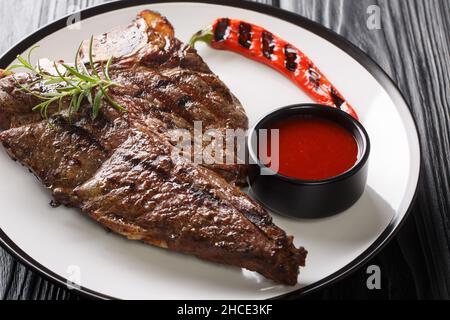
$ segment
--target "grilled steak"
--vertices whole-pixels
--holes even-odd
[[[192,48],[184,45],[173,36],[173,29],[165,19],[156,13],[146,11],[130,26],[96,38],[94,52],[97,63],[103,61],[113,54],[115,58],[111,72],[112,79],[123,86],[111,90],[111,96],[127,108],[128,113],[123,113],[104,104],[98,118],[91,120],[88,106],[82,107],[79,113],[69,115],[67,110],[59,111],[55,105],[50,110],[51,118],[42,121],[30,109],[39,102],[30,95],[18,90],[10,76],[0,80],[0,123],[6,130],[0,133],[0,140],[10,156],[29,168],[52,193],[56,201],[69,206],[78,207],[107,228],[126,237],[212,261],[246,268],[260,273],[268,278],[281,283],[292,285],[297,282],[298,267],[304,265],[306,252],[303,248],[295,248],[292,237],[273,224],[272,219],[262,207],[233,185],[239,178],[241,171],[238,165],[207,166],[196,164],[181,156],[174,156],[174,143],[169,129],[179,128],[191,130],[193,121],[202,121],[204,129],[247,128],[247,119],[241,106],[221,81],[214,75]],[[33,81],[32,75],[16,75],[24,83]]]

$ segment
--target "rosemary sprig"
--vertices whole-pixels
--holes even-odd
[[[68,109],[70,117],[73,113],[78,112],[84,100],[87,99],[92,108],[92,118],[94,119],[98,116],[102,101],[105,100],[109,105],[118,110],[125,112],[128,111],[108,95],[109,88],[120,85],[112,81],[110,75],[110,68],[112,61],[112,56],[107,62],[105,66],[101,65],[103,77],[98,72],[94,63],[93,54],[93,37],[91,37],[89,45],[89,64],[90,72],[83,62],[79,63],[79,55],[83,44],[81,43],[76,53],[74,67],[64,63],[58,65],[54,63],[56,75],[43,71],[38,63],[36,67],[32,65],[31,58],[33,51],[39,47],[37,46],[32,47],[29,51],[26,59],[19,55],[17,57],[19,63],[12,65],[3,71],[6,74],[12,74],[11,70],[19,68],[24,68],[28,70],[38,79],[26,85],[21,84],[13,75],[14,79],[21,90],[25,91],[43,101],[34,107],[32,111],[40,111],[43,118],[48,119],[48,108],[54,104],[58,103],[58,111],[62,108],[64,101],[70,101]],[[49,92],[45,92],[35,89],[35,87],[50,86],[54,89]],[[64,68],[63,72],[59,68]]]

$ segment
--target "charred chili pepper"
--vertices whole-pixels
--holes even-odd
[[[239,53],[249,58],[263,63],[277,70],[289,78],[299,87],[319,103],[339,108],[348,113],[357,119],[357,115],[354,110],[339,92],[329,81],[325,76],[303,52],[287,42],[261,27],[240,20],[225,18],[219,18],[211,25],[193,35],[190,41],[190,45],[194,46],[196,42],[200,41],[205,42],[215,49],[228,50]]]

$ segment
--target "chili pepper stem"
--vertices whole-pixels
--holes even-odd
[[[193,35],[189,41],[189,45],[193,47],[195,47],[196,42],[200,41],[209,44],[211,44],[213,39],[213,29],[211,25],[199,31]]]

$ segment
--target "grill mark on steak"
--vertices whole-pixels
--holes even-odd
[[[91,145],[95,145],[102,152],[106,153],[107,151],[99,141],[87,130],[79,126],[75,125],[69,122],[71,121],[61,114],[57,114],[49,120],[49,126],[58,126],[60,129],[68,131],[70,134],[74,134],[87,141]],[[100,118],[99,121],[103,121]]]
[[[192,185],[186,185],[186,182],[180,181],[179,177],[187,174],[186,168],[183,167],[176,171],[177,174],[171,175],[170,171],[174,168],[169,156],[162,156],[158,155],[148,160],[143,160],[136,158],[136,154],[125,154],[120,156],[121,159],[130,163],[134,168],[139,166],[148,171],[154,172],[162,181],[167,181],[170,177],[170,182],[172,183],[181,190],[190,194],[196,198],[196,204],[208,201],[218,204],[222,204],[220,198],[213,194],[210,190],[196,187]],[[132,190],[136,191],[134,182]],[[165,166],[161,166],[161,162],[165,162]]]
[[[177,86],[177,83],[170,78],[162,75],[155,70],[145,69],[138,75],[134,74],[132,76],[122,72],[119,79],[112,78],[126,87],[124,88],[114,88],[112,95],[120,99],[120,95],[126,95],[131,98],[136,97],[136,92],[128,92],[127,83],[142,89],[138,94],[143,98],[154,100],[155,98],[161,102],[159,111],[176,115],[191,123],[197,120],[201,120],[206,127],[212,124],[220,123],[218,118],[213,115],[207,106],[200,104],[197,97],[190,97],[197,99],[192,101],[188,108],[182,107],[178,105],[180,99],[186,96],[190,96],[189,92],[186,92],[183,87]],[[167,84],[161,88],[160,82],[163,81]]]
[[[163,75],[167,76],[192,98],[199,102],[203,107],[211,112],[217,119],[214,125],[220,124],[226,127],[230,126],[230,127],[235,129],[240,128],[246,128],[248,124],[245,117],[236,116],[232,121],[228,121],[228,123],[221,123],[221,120],[231,116],[232,118],[233,116],[232,110],[230,110],[229,106],[233,101],[232,96],[218,92],[214,88],[214,80],[210,77],[203,77],[199,73],[188,70],[182,70],[178,69],[172,70],[169,69],[164,71]],[[234,107],[234,113],[236,110]]]

